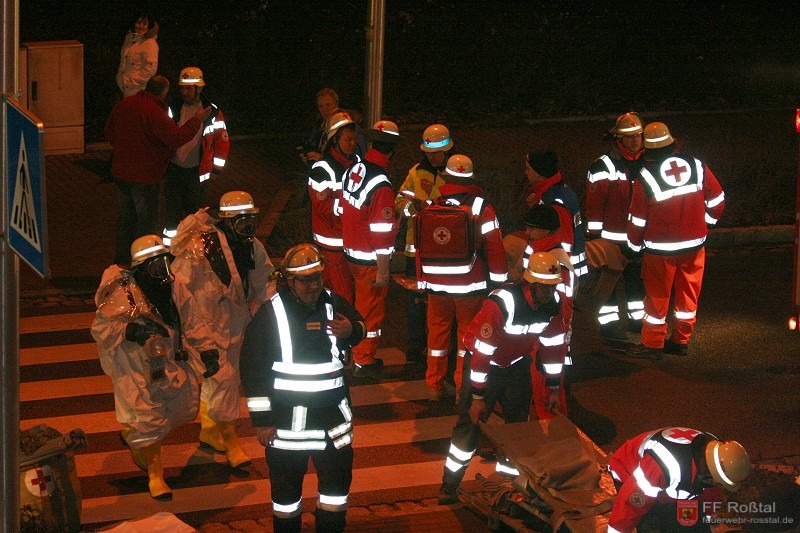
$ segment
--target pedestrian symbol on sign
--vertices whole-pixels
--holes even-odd
[[[17,177],[11,214],[10,223],[37,251],[41,251],[40,233],[36,217],[26,149],[24,135],[20,135],[20,144],[17,168]]]

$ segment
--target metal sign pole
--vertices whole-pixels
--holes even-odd
[[[368,128],[382,118],[382,90],[384,55],[385,4],[385,0],[371,0],[370,19],[365,33],[367,41],[366,66],[366,115],[368,123],[364,126]]]
[[[19,531],[19,415],[18,293],[19,262],[8,241],[7,169],[6,150],[6,113],[3,105],[2,127],[0,131],[0,140],[3,178],[0,182],[0,204],[2,215],[2,239],[0,243],[0,339],[1,346],[0,355],[2,366],[0,370],[0,468],[2,489],[0,493],[0,517],[2,530],[8,532]],[[16,92],[18,60],[18,9],[17,0],[3,0],[2,13],[2,53],[0,57],[0,65],[2,69],[2,93],[7,94]]]

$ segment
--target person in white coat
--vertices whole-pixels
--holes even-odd
[[[193,371],[186,362],[186,355],[182,347],[181,328],[177,310],[172,297],[172,277],[169,266],[172,257],[160,238],[154,234],[137,238],[131,246],[132,270],[124,270],[115,264],[106,269],[95,297],[97,308],[91,331],[97,344],[102,368],[113,381],[116,417],[123,426],[121,437],[130,450],[135,464],[148,473],[150,495],[157,500],[171,500],[172,492],[164,480],[160,456],[162,441],[171,430],[196,418],[198,401],[198,383]]]
[[[202,376],[199,411],[201,420],[200,445],[226,455],[229,464],[235,468],[243,468],[251,463],[239,444],[235,424],[239,414],[239,357],[245,328],[258,308],[275,293],[275,283],[271,278],[274,267],[263,245],[255,238],[257,209],[250,194],[242,191],[230,191],[220,197],[219,220],[212,218],[204,207],[179,223],[176,236],[172,239],[171,251],[176,258],[172,266],[175,277],[175,296],[183,322],[190,361],[198,376]]]
[[[133,95],[145,88],[146,82],[156,74],[158,65],[159,47],[157,42],[158,24],[152,17],[146,14],[141,14],[135,19],[132,28],[126,36],[121,49],[120,62],[116,78],[116,83],[124,97]]]

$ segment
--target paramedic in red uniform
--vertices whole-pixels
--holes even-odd
[[[343,247],[349,266],[355,280],[355,307],[364,318],[367,326],[367,338],[352,350],[356,376],[377,377],[381,372],[384,361],[375,357],[380,340],[382,323],[385,316],[385,303],[388,293],[391,254],[394,250],[397,226],[394,216],[394,192],[388,176],[388,164],[400,140],[399,129],[395,123],[387,120],[380,120],[364,134],[372,144],[363,161],[357,161],[345,173],[342,185],[343,211],[341,216]]]
[[[627,231],[630,247],[635,251],[643,250],[642,273],[645,291],[641,344],[630,349],[629,356],[659,359],[662,352],[675,355],[688,355],[688,342],[694,329],[705,264],[705,243],[709,226],[715,225],[724,210],[725,197],[719,182],[707,165],[690,155],[679,152],[677,146],[666,125],[659,121],[647,125],[644,131],[645,163],[634,186]],[[668,340],[668,315],[671,295],[674,299],[672,331]]]
[[[510,284],[504,284],[483,301],[481,309],[469,326],[463,340],[467,350],[465,365],[465,388],[459,396],[459,416],[453,432],[439,495],[439,504],[457,503],[459,485],[476,450],[480,434],[479,421],[485,421],[497,402],[501,404],[505,423],[527,422],[532,393],[530,375],[531,355],[537,344],[542,344],[537,356],[545,368],[554,365],[561,368],[565,352],[566,330],[556,287],[562,280],[560,263],[552,253],[534,253],[520,281]],[[546,402],[548,411],[559,410],[558,388],[560,375],[550,384],[555,389]],[[508,461],[496,464],[498,471],[514,475],[519,473]]]
[[[586,213],[588,238],[593,244],[587,244],[587,257],[592,268],[592,276],[598,289],[590,306],[596,310],[601,332],[604,336],[614,339],[624,340],[628,338],[627,330],[636,331],[641,329],[644,290],[641,279],[641,255],[628,249],[627,230],[628,214],[634,182],[642,166],[644,124],[636,112],[628,112],[618,117],[613,128],[607,132],[606,138],[612,141],[611,149],[592,163],[587,174],[586,195]],[[620,284],[625,290],[626,301],[617,301],[616,289]],[[625,264],[624,270],[612,269],[609,265]],[[614,259],[601,261],[611,254]]]
[[[737,441],[721,441],[712,434],[684,427],[668,427],[644,433],[624,443],[610,458],[608,468],[617,487],[617,496],[609,518],[609,533],[627,533],[636,530],[691,531],[678,525],[678,509],[685,508],[697,510],[693,518],[689,513],[687,523],[696,520],[697,525],[708,531],[708,525],[703,523],[704,507],[703,502],[721,501],[723,494],[717,487],[734,493],[749,473],[750,461],[746,451]],[[709,504],[705,510],[710,512],[713,507]]]
[[[326,268],[322,271],[326,285],[352,305],[354,298],[354,281],[343,251],[341,214],[341,190],[343,174],[359,157],[354,155],[356,147],[356,124],[347,112],[340,111],[330,114],[327,123],[327,146],[320,160],[312,162],[308,180],[308,192],[311,200],[312,230],[314,243],[320,250],[325,260]]]
[[[444,381],[447,372],[452,328],[457,326],[457,357],[454,378],[456,390],[460,390],[462,369],[465,351],[463,337],[470,323],[479,310],[490,289],[490,283],[499,284],[506,281],[508,268],[499,225],[493,206],[485,199],[485,194],[474,174],[472,161],[466,155],[456,154],[448,159],[445,170],[441,175],[446,182],[438,188],[441,195],[440,201],[466,211],[477,219],[481,243],[472,260],[462,265],[446,266],[427,264],[422,249],[417,252],[418,286],[428,292],[427,324],[428,328],[428,345],[426,379],[432,400],[439,400],[449,394]],[[436,232],[415,235],[418,241],[423,242],[427,239],[438,239]]]

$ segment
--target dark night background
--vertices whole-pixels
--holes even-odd
[[[512,1],[386,0],[384,115],[405,124],[445,120],[455,125],[516,123],[531,119],[606,114],[632,109],[644,112],[793,107],[800,66],[797,53],[800,24],[793,3],[689,1],[656,2]],[[314,120],[313,95],[324,85],[338,90],[344,107],[361,108],[363,103],[365,60],[365,28],[370,7],[367,0],[320,2],[241,0],[233,2],[150,2],[37,0],[20,2],[20,41],[77,39],[84,44],[87,142],[102,140],[102,126],[119,93],[113,81],[125,32],[139,11],[148,11],[159,22],[160,72],[174,81],[182,67],[195,64],[203,69],[211,97],[222,106],[231,133],[303,134]]]

